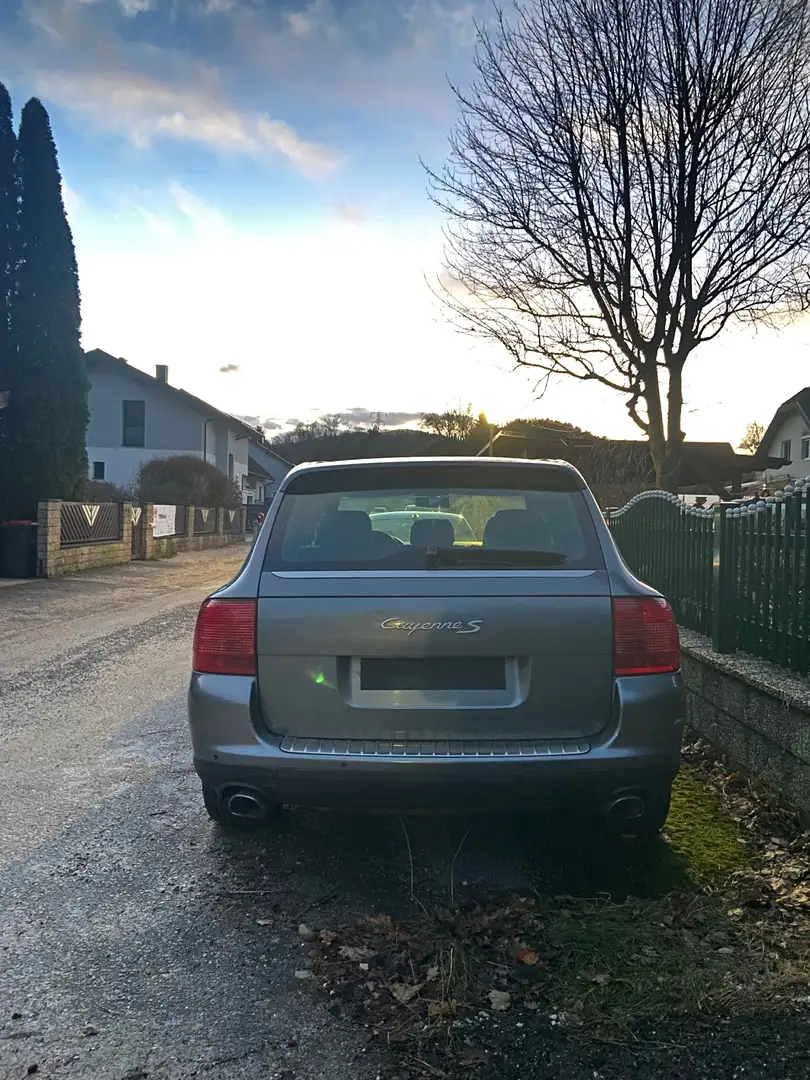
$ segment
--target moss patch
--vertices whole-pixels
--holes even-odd
[[[686,864],[688,875],[697,885],[709,884],[725,878],[748,865],[749,859],[741,829],[725,814],[718,797],[691,766],[684,766],[676,780],[673,790],[672,806],[666,829],[671,848]]]

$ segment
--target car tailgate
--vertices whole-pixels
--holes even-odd
[[[612,689],[612,634],[610,588],[605,569],[589,571],[565,571],[343,575],[262,573],[259,593],[257,646],[259,699],[265,725],[277,735],[319,740],[578,740],[598,733],[609,721]]]

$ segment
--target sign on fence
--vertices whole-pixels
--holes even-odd
[[[154,508],[153,525],[153,535],[155,538],[171,536],[175,535],[176,527],[176,513],[177,509],[176,505],[155,504]]]

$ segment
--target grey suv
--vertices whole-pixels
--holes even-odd
[[[255,825],[283,804],[323,807],[511,811],[548,808],[598,815],[624,833],[651,834],[663,827],[678,766],[684,714],[677,629],[671,608],[659,595],[636,580],[624,566],[594,499],[578,471],[565,463],[485,458],[440,458],[337,462],[296,467],[285,478],[244,567],[235,579],[203,603],[195,630],[189,716],[195,763],[209,816],[223,825]],[[416,514],[405,540],[397,516],[386,532],[379,507],[391,514],[417,506],[440,506],[443,512]],[[470,530],[453,529],[456,515]]]

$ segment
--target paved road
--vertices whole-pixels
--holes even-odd
[[[315,1003],[294,977],[305,961],[296,931],[302,916],[317,926],[336,925],[360,913],[409,909],[412,878],[419,901],[446,901],[452,889],[527,888],[531,878],[520,833],[481,824],[467,837],[469,823],[432,820],[292,812],[275,832],[260,838],[227,837],[207,822],[190,762],[184,707],[193,621],[200,599],[237,572],[246,550],[181,555],[163,563],[126,566],[53,582],[33,582],[0,590],[0,1079],[23,1077],[36,1064],[38,1077],[123,1079],[182,1080],[186,1077],[357,1080],[378,1075],[349,1022],[334,1019]]]
[[[185,731],[185,695],[193,620],[199,600],[238,570],[245,549],[179,556],[161,564],[135,564],[54,582],[34,582],[0,590],[0,1079],[23,1077],[35,1065],[37,1077],[91,1080],[221,1078],[364,1080],[378,1074],[349,1020],[328,1015],[293,977],[305,961],[296,931],[302,916],[316,926],[331,926],[370,911],[400,912],[410,907],[411,888],[426,905],[483,888],[577,888],[554,878],[554,859],[535,866],[525,856],[533,847],[519,826],[451,821],[293,812],[269,836],[243,838],[223,836],[204,816]],[[609,888],[613,867],[588,858],[576,864],[567,856],[562,865],[586,868],[587,889]]]
[[[56,582],[33,582],[0,592],[0,1078],[25,1077],[35,1065],[37,1077],[174,1080],[194,1075],[206,1078],[363,1078],[369,1071],[357,1045],[295,986],[294,972],[302,960],[293,925],[299,896],[310,896],[308,883],[291,890],[289,910],[274,911],[270,896],[238,890],[263,889],[270,859],[261,849],[223,840],[202,814],[185,738],[184,697],[194,612],[201,598],[239,569],[245,549],[182,556],[165,563],[121,568]]]

